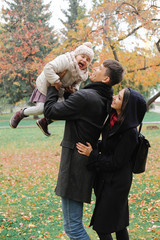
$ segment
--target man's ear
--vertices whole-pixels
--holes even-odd
[[[110,81],[110,77],[107,76],[104,78],[105,79],[101,81],[104,83],[109,83]]]

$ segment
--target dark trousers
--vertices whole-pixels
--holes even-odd
[[[128,232],[126,227],[125,229],[124,229],[120,231],[116,232],[116,239],[119,240],[129,240],[129,237]],[[98,237],[99,235],[100,240],[113,240],[112,235],[111,234],[99,233],[97,231]]]

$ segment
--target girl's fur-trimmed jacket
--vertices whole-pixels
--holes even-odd
[[[39,91],[46,96],[48,86],[57,82],[61,81],[63,87],[68,87],[73,85],[74,84],[76,89],[78,90],[81,82],[87,80],[88,76],[88,69],[84,70],[80,70],[76,61],[73,53],[72,52],[70,53],[63,54],[59,56],[58,56],[53,60],[46,64],[42,73],[38,76],[36,81],[36,85]],[[60,76],[57,74],[64,72],[65,70],[66,72],[62,78],[60,80]]]

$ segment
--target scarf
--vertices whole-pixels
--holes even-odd
[[[90,84],[89,84],[84,87],[84,89],[92,89],[96,90],[101,97],[103,97],[106,104],[106,113],[108,114],[111,110],[111,105],[112,101],[113,91],[112,87],[104,83],[100,82],[94,82]]]
[[[112,128],[117,121],[117,116],[116,112],[112,114],[110,118],[110,130]]]
[[[100,82],[94,82],[90,84],[89,84],[84,87],[84,89],[93,89],[97,91],[101,96],[107,98],[107,99],[112,101],[113,91],[112,87],[104,83]]]
[[[88,68],[87,68],[83,70],[80,69],[75,57],[73,50],[72,52],[69,52],[65,53],[66,57],[68,58],[69,64],[69,69],[68,69],[71,73],[74,79],[75,79],[75,83],[78,83],[82,81],[86,81],[88,77]]]

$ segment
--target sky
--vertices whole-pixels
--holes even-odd
[[[53,17],[51,19],[51,26],[53,22],[55,24],[53,24],[55,29],[58,30],[58,29],[63,27],[63,25],[59,20],[59,18],[65,19],[62,17],[64,16],[61,10],[61,9],[65,9],[64,10],[68,8],[68,1],[66,0],[52,0],[51,3],[50,11],[53,12]],[[86,5],[88,11],[90,9],[92,5],[91,4],[91,0],[83,0],[82,3]],[[51,1],[49,0],[43,0],[45,4]]]
[[[66,0],[43,0],[44,4],[46,4],[50,2],[51,2],[51,5],[50,10],[53,14],[51,19],[50,22],[51,25],[54,26],[54,29],[57,30],[61,28],[63,28],[63,24],[60,22],[59,18],[63,19],[64,20],[65,20],[64,16],[61,10],[62,9],[67,9],[68,7],[68,1]],[[92,4],[91,5],[91,0],[82,0],[82,3],[86,5],[88,11],[91,8]],[[4,1],[2,0],[0,0],[0,10],[2,6],[3,4],[4,6]]]

